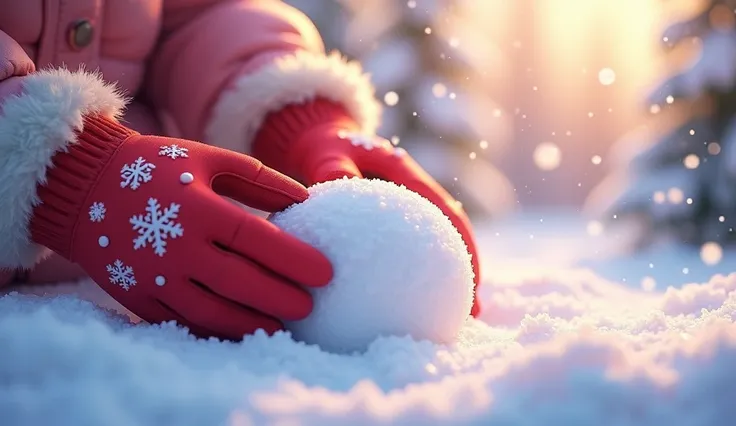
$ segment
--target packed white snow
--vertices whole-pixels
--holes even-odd
[[[573,268],[573,258],[617,244],[614,236],[583,237],[571,231],[578,228],[585,234],[585,221],[557,220],[551,214],[540,214],[546,228],[527,228],[526,223],[496,222],[490,227],[475,224],[486,272],[479,296],[486,309],[479,321],[469,321],[455,344],[441,345],[399,337],[380,337],[361,354],[337,354],[295,341],[286,333],[252,336],[239,343],[196,340],[175,325],[153,326],[142,324],[88,280],[78,285],[15,288],[25,294],[0,295],[0,425],[5,426],[47,425],[62,426],[109,426],[402,425],[460,425],[733,426],[736,412],[736,274],[699,278],[719,269],[711,266],[693,274],[699,256],[659,258],[651,270],[646,254],[632,259],[634,266],[618,259],[608,268],[626,276],[660,271],[654,290],[638,290],[638,281],[612,274],[610,282],[588,270]],[[725,251],[720,270],[728,270],[736,254]],[[690,275],[669,273],[666,267],[690,266]],[[682,286],[684,278],[699,280]]]
[[[649,294],[600,279],[589,271],[569,270],[504,281],[485,280],[485,322],[468,321],[457,344],[441,345],[395,337],[379,338],[363,354],[341,355],[322,351],[319,347],[296,342],[286,333],[252,336],[239,343],[196,340],[172,324],[161,326],[131,325],[127,316],[110,314],[74,296],[48,297],[14,294],[0,298],[0,412],[3,426],[49,425],[62,426],[113,426],[378,425],[543,425],[732,426],[736,410],[736,275],[718,276],[708,282]]]
[[[296,339],[335,352],[364,351],[378,336],[410,336],[416,340],[424,339],[437,343],[452,343],[469,316],[473,297],[474,277],[470,256],[460,234],[441,210],[424,198],[402,186],[376,179],[345,179],[313,185],[307,200],[271,216],[270,220],[282,229],[317,248],[332,262],[335,276],[326,287],[311,290],[314,300],[314,311],[305,320],[288,323],[287,327]]]

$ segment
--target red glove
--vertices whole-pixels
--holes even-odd
[[[111,296],[142,319],[154,323],[173,320],[187,326],[196,335],[237,339],[260,328],[270,333],[282,328],[281,320],[297,320],[306,317],[312,310],[312,298],[301,286],[323,286],[332,278],[331,264],[317,250],[286,234],[265,220],[247,212],[221,196],[230,198],[263,211],[274,212],[306,199],[308,194],[303,186],[250,157],[192,141],[141,135],[106,119],[88,117],[77,143],[55,156],[48,172],[48,183],[37,190],[42,203],[35,209],[31,227],[32,239],[80,265]]]
[[[477,252],[469,220],[459,203],[446,191],[401,148],[395,148],[388,140],[375,136],[357,134],[359,128],[342,107],[322,99],[307,104],[292,105],[269,115],[253,143],[253,154],[267,165],[302,181],[307,185],[345,177],[379,178],[402,185],[428,199],[440,208],[449,218],[462,235],[472,257],[476,288],[481,280]],[[480,311],[480,306],[476,296],[471,314],[476,317]]]

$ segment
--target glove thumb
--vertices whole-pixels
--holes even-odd
[[[307,187],[319,183],[340,179],[344,177],[351,178],[356,177],[361,178],[363,177],[359,169],[353,160],[348,157],[343,155],[331,156],[316,162],[312,171],[307,174]]]

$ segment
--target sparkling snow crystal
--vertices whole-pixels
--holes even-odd
[[[131,187],[130,189],[135,190],[139,188],[142,183],[150,182],[152,179],[152,171],[157,166],[147,161],[142,157],[140,157],[131,164],[125,164],[121,170],[121,188]]]
[[[91,206],[89,210],[89,217],[92,222],[100,222],[105,219],[106,209],[104,203],[100,202],[94,202]]]
[[[174,239],[183,235],[183,228],[181,224],[174,221],[178,216],[180,209],[180,205],[175,203],[170,203],[169,207],[162,210],[158,200],[154,198],[149,198],[146,209],[146,215],[136,215],[130,218],[130,222],[133,226],[133,230],[138,231],[139,236],[133,240],[135,250],[145,247],[150,243],[154,250],[155,254],[161,257],[166,253],[167,238]]]
[[[327,287],[313,290],[315,308],[306,320],[286,324],[296,339],[320,345],[323,349],[340,352],[364,349],[380,335],[410,336],[418,340],[424,339],[445,343],[452,342],[469,315],[473,294],[473,274],[469,255],[460,234],[436,206],[414,192],[385,181],[361,179],[344,179],[312,186],[307,200],[271,217],[272,222],[287,232],[311,244],[324,253],[333,264],[334,278]]]
[[[107,265],[106,268],[109,274],[109,281],[120,286],[127,291],[133,286],[137,284],[134,274],[133,268],[130,266],[126,266],[121,260],[117,260],[111,265]]]
[[[188,158],[188,149],[179,146],[175,144],[171,144],[173,145],[160,146],[159,156],[164,156],[168,157],[172,159],[183,158]]]
[[[380,148],[385,146],[389,143],[387,141],[381,138],[375,136],[356,133],[341,133],[339,136],[344,139],[348,139],[352,145],[357,147],[359,146],[369,151],[375,148]]]

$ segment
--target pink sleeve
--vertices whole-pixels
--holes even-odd
[[[0,30],[0,111],[5,100],[11,96],[20,94],[22,90],[22,77],[23,77],[35,71],[35,65],[18,43],[8,35]]]
[[[380,108],[374,96],[373,86],[358,64],[349,62],[338,53],[326,54],[321,38],[312,22],[298,10],[278,0],[164,0],[164,36],[151,61],[150,78],[147,82],[147,93],[156,106],[172,118],[184,137],[247,153],[251,142],[266,115],[289,104],[304,102],[316,97],[324,97],[343,104],[366,132],[373,132],[379,124]]]

